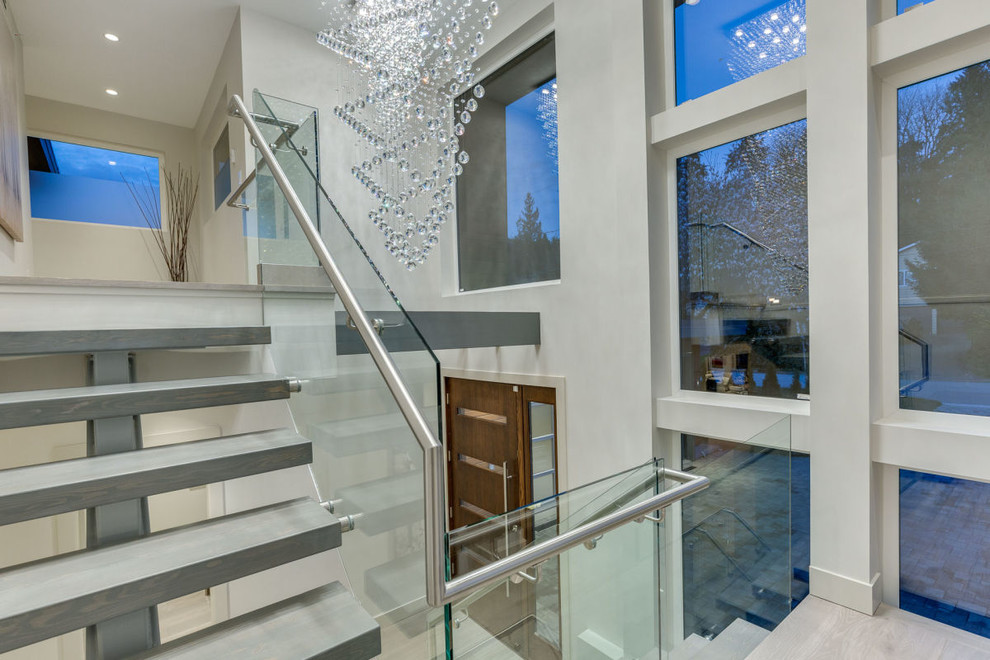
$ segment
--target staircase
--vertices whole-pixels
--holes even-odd
[[[0,526],[87,509],[87,549],[0,570],[0,654],[85,627],[89,659],[144,658],[371,658],[381,653],[380,627],[341,584],[332,583],[162,645],[158,643],[156,604],[336,548],[351,524],[335,517],[319,502],[305,497],[149,534],[147,496],[309,464],[313,457],[312,444],[290,429],[278,429],[146,449],[141,446],[140,416],[145,414],[286,399],[300,387],[292,378],[267,374],[134,383],[134,351],[261,345],[272,341],[268,327],[124,330],[0,332],[0,358],[73,353],[90,355],[90,386],[0,393],[0,430],[86,420],[88,425],[88,457],[0,471]]]

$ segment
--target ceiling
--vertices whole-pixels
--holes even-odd
[[[26,94],[186,127],[194,127],[239,6],[277,17],[287,22],[317,32],[325,23],[321,0],[7,0],[24,45]],[[121,41],[112,44],[102,36],[109,31],[119,36]],[[114,88],[120,95],[111,98],[104,90]]]

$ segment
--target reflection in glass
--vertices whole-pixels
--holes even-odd
[[[790,453],[786,438],[790,423],[785,419],[781,425],[767,430],[768,437],[743,444],[682,434],[682,470],[710,477],[710,488],[682,502],[682,525],[684,616],[683,640],[694,634],[709,639],[718,635],[740,618],[771,631],[808,592],[808,569],[810,558],[809,455]],[[760,444],[771,435],[783,437],[783,449]]]
[[[899,302],[900,404],[902,408],[984,416],[990,416],[990,259],[990,238],[986,210],[990,204],[986,175],[990,168],[990,102],[990,64],[984,62],[898,90],[898,282]]]
[[[678,159],[679,264],[683,389],[789,398],[806,398],[810,386],[808,368],[808,278],[806,120],[802,120]]]
[[[554,39],[551,35],[482,82],[486,93],[461,141],[461,146],[471,154],[471,164],[457,180],[457,220],[460,290],[465,291],[560,279],[557,111],[557,89]]]
[[[900,469],[900,608],[985,637],[990,637],[990,582],[986,577],[990,572],[990,557],[986,554],[990,543],[990,484]]]
[[[704,0],[674,0],[676,83],[676,99],[678,104],[694,99],[804,55],[806,50],[805,0]]]

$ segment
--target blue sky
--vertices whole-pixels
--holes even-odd
[[[897,0],[897,14],[903,13],[907,9],[915,5],[922,4],[927,4],[935,0]]]
[[[122,177],[133,183],[147,181],[146,171],[157,188],[159,177],[158,158],[50,140],[61,174],[67,176],[78,176],[120,182]]]
[[[51,146],[60,174],[36,171],[30,172],[30,192],[33,217],[136,227],[147,227],[146,222],[122,177],[138,187],[139,194],[145,195],[150,175],[153,199],[159,196],[159,163],[157,158],[51,140]]]
[[[507,230],[510,238],[516,235],[516,220],[521,216],[527,192],[532,193],[540,213],[540,219],[544,231],[548,237],[559,236],[559,191],[556,165],[543,132],[543,123],[539,115],[539,104],[542,96],[541,87],[507,106],[505,113],[506,128],[507,188]],[[553,80],[547,83],[544,88],[557,81]]]
[[[804,54],[805,50],[805,0],[700,0],[696,5],[683,4],[675,10],[675,58],[678,104],[699,97]]]

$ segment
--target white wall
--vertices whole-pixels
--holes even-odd
[[[22,149],[21,194],[23,213],[23,241],[16,241],[4,230],[0,228],[0,276],[24,276],[32,274],[32,226],[29,218],[30,208],[27,157],[26,149]],[[0,6],[0,29],[7,30],[14,40],[15,50],[15,60],[12,64],[17,76],[17,92],[19,112],[17,119],[20,127],[19,134],[24,135],[25,125],[23,62],[23,48],[20,38],[14,36],[17,31],[11,11]]]
[[[195,144],[197,149],[201,196],[199,200],[200,226],[200,238],[203,252],[202,269],[204,281],[224,283],[242,283],[251,281],[246,256],[246,240],[242,234],[242,211],[222,205],[218,210],[214,206],[213,177],[213,148],[224,128],[229,125],[232,189],[236,188],[253,169],[253,148],[249,152],[242,121],[229,121],[226,112],[228,102],[233,94],[243,95],[243,82],[241,36],[241,21],[239,13],[234,20],[195,127]]]
[[[33,275],[40,277],[128,280],[168,280],[167,273],[148,229],[38,219],[33,223],[35,234],[33,242],[34,268]],[[197,164],[192,130],[184,128],[36,97],[26,97],[27,134],[107,148],[117,148],[160,157],[165,168],[172,173],[180,163],[185,169]],[[202,271],[199,264],[200,246],[195,244],[191,248],[191,279],[196,280]]]

